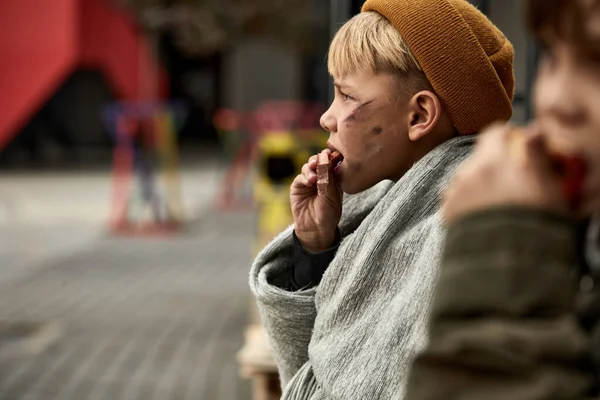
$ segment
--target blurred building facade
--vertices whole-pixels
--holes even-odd
[[[164,0],[62,0],[51,2],[36,0],[11,1],[5,0],[0,3],[3,32],[0,48],[4,62],[0,70],[1,80],[10,84],[0,105],[5,115],[19,114],[0,128],[0,166],[73,162],[79,153],[81,162],[97,158],[101,162],[109,162],[111,140],[101,118],[102,108],[115,99],[132,98],[141,94],[141,85],[158,85],[150,90],[157,96],[163,90],[165,96],[185,101],[191,111],[180,133],[180,142],[191,145],[217,142],[218,138],[212,120],[216,110],[225,107],[249,112],[265,100],[298,100],[327,104],[331,96],[331,83],[327,73],[325,60],[330,37],[343,22],[360,10],[363,0],[292,0],[231,0],[227,1],[207,0],[186,1]],[[531,117],[529,104],[532,78],[536,68],[537,50],[524,30],[524,5],[518,0],[471,0],[505,32],[515,46],[515,68],[517,80],[514,121],[520,124]],[[26,93],[18,82],[27,82],[30,87],[45,74],[49,76],[23,102],[26,106],[18,104],[19,94]],[[63,49],[54,65],[48,61],[49,52]],[[141,75],[154,73],[154,80],[164,82],[149,84]],[[140,51],[146,51],[148,60],[142,60]],[[123,46],[128,41],[134,44],[128,49]],[[145,70],[140,63],[148,63]]]

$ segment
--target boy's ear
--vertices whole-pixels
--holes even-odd
[[[409,110],[408,131],[409,139],[412,141],[418,141],[424,137],[435,128],[443,112],[442,104],[438,96],[431,91],[425,90],[414,95],[409,102],[410,112]]]

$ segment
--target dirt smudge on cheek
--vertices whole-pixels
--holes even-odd
[[[368,101],[359,105],[345,118],[343,122],[346,126],[348,128],[351,124],[352,123],[358,121],[363,113],[363,110],[365,106],[369,105],[372,101]]]
[[[359,106],[352,111],[349,116],[345,118],[343,122],[346,126],[346,128],[349,128],[352,123],[357,121],[358,118],[360,113],[360,106]]]
[[[366,158],[370,158],[379,154],[382,150],[382,145],[378,143],[371,143],[366,146],[365,145],[365,150],[364,157]]]

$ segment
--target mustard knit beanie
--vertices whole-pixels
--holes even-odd
[[[497,27],[493,25],[487,17],[465,0],[367,0],[362,7],[362,12],[369,11],[378,12],[389,20],[407,42],[437,94],[439,95],[459,133],[464,134],[476,133],[487,125],[498,120],[509,120],[512,114],[512,101],[514,94],[513,48],[510,42]]]

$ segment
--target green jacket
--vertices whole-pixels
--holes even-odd
[[[590,290],[592,277],[586,277],[587,285],[580,285],[582,277],[576,264],[579,258],[575,224],[571,221],[545,212],[527,209],[497,209],[471,215],[459,221],[449,228],[430,324],[430,341],[425,351],[416,359],[410,376],[407,400],[440,399],[488,400],[501,399],[520,400],[589,398],[596,391],[597,381],[592,355],[599,350],[598,332],[600,305],[600,283]],[[580,286],[587,286],[588,291],[584,293]]]

